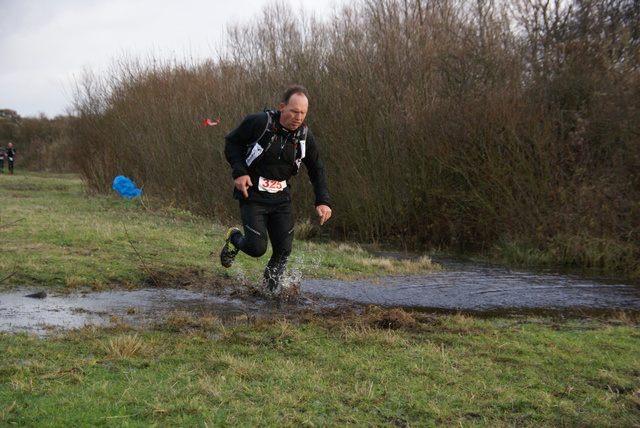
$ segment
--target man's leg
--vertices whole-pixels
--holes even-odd
[[[257,203],[244,201],[240,203],[240,212],[245,234],[243,235],[239,229],[233,228],[227,232],[226,241],[222,249],[220,256],[222,266],[226,268],[231,267],[238,252],[242,251],[248,255],[254,257],[260,257],[266,252],[268,243],[267,232],[267,213],[264,205]]]
[[[266,252],[268,243],[267,230],[267,226],[268,206],[259,203],[247,202],[241,202],[240,207],[241,217],[245,234],[240,233],[236,233],[231,236],[231,243],[237,248],[252,257],[260,257]]]
[[[295,221],[291,202],[287,202],[274,207],[271,211],[267,221],[267,227],[273,250],[273,253],[264,272],[264,276],[267,287],[272,291],[276,289],[280,282],[286,270],[286,264],[291,253],[294,235],[294,227]]]

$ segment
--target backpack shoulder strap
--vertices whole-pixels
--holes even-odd
[[[296,137],[297,141],[296,146],[296,152],[295,167],[293,175],[296,175],[299,169],[302,162],[306,155],[306,142],[308,131],[307,125],[301,125],[298,129],[296,133]]]
[[[260,141],[266,132],[274,127],[275,117],[275,111],[271,110],[265,110],[265,112],[263,112],[267,114],[267,119],[264,130],[260,136],[255,142]]]
[[[268,150],[271,144],[271,139],[265,148],[260,143],[260,142],[264,136],[269,130],[273,128],[274,124],[274,120],[275,112],[270,110],[271,111],[264,111],[267,115],[267,119],[265,127],[261,134],[256,141],[250,144],[247,149],[247,155],[245,161],[246,165],[250,166],[253,162],[262,157],[263,153]]]
[[[303,124],[298,129],[298,138],[301,140],[306,140],[307,138],[308,130],[307,126]]]

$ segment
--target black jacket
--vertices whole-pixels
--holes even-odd
[[[290,179],[297,172],[296,161],[295,133],[282,127],[279,122],[280,112],[277,112],[275,118],[275,129],[269,130],[262,137],[259,143],[266,147],[265,143],[276,134],[274,141],[261,158],[252,163],[250,167],[246,166],[247,151],[250,145],[258,140],[265,130],[268,119],[267,113],[251,114],[245,117],[239,126],[228,134],[225,138],[225,156],[232,168],[232,175],[234,179],[243,175],[250,175],[253,185],[249,190],[249,200],[270,203],[278,203],[291,200],[290,185]],[[306,168],[314,190],[315,198],[315,205],[330,205],[324,166],[313,133],[308,129],[306,141],[306,154],[302,161]],[[267,179],[287,182],[287,187],[282,191],[275,193],[270,193],[258,190],[258,183],[260,176]],[[245,199],[241,192],[234,188],[234,199]]]

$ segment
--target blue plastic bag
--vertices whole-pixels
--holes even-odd
[[[128,178],[121,175],[115,178],[111,187],[118,192],[122,197],[131,198],[141,195],[143,191],[135,187],[135,183]]]

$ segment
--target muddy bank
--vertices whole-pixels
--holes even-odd
[[[341,306],[358,306],[349,302],[317,296],[306,296],[302,294],[293,299],[284,300],[265,293],[257,292],[254,286],[250,285],[242,292],[237,292],[237,286],[202,290],[148,288],[136,290],[119,290],[115,291],[70,293],[64,292],[48,292],[38,298],[28,297],[35,291],[25,289],[0,292],[0,331],[25,331],[42,334],[52,330],[81,328],[88,325],[103,326],[112,326],[120,324],[136,327],[149,327],[162,322],[179,313],[188,313],[197,316],[213,316],[225,321],[235,320],[248,321],[304,311],[325,310]]]

